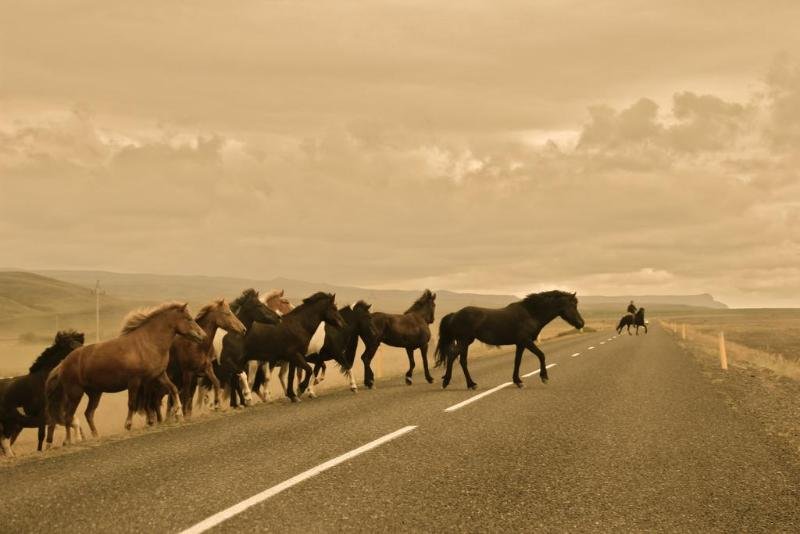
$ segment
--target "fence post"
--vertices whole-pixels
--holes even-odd
[[[686,327],[685,323],[681,325],[681,338],[682,340],[686,340]]]
[[[728,365],[726,347],[725,343],[724,332],[721,331],[719,334],[719,342],[720,362],[722,370],[728,370]]]

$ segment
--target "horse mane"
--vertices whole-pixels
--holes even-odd
[[[334,300],[334,295],[330,293],[320,292],[315,293],[308,297],[304,299],[301,304],[294,308],[283,317],[286,317],[293,314],[298,313],[307,306],[315,303],[321,300],[327,299]]]
[[[259,300],[259,292],[252,288],[247,289],[243,290],[242,294],[231,302],[230,305],[231,308],[234,313],[238,313],[240,307],[247,301],[254,298]]]
[[[270,300],[276,297],[279,297],[283,295],[284,291],[283,289],[274,289],[260,296],[259,298],[265,305]]]
[[[352,306],[353,310],[366,309],[366,310],[370,309],[371,305],[365,301],[363,300],[359,300],[354,304]]]
[[[550,304],[563,298],[572,296],[573,294],[558,290],[553,290],[544,292],[528,294],[521,302],[522,305],[529,309],[537,308],[542,305]]]
[[[56,335],[53,344],[42,352],[32,364],[29,369],[30,374],[45,368],[54,366],[66,357],[73,349],[73,342],[78,342],[79,346],[84,344],[84,334],[73,330],[59,331]]]
[[[121,331],[121,335],[130,333],[142,326],[154,317],[162,313],[173,309],[185,307],[186,303],[174,301],[147,308],[142,308],[129,312],[124,319]]]
[[[223,304],[224,298],[219,298],[207,304],[200,309],[197,314],[195,318],[195,322],[199,322],[209,313],[215,308]]]
[[[433,299],[433,293],[427,288],[423,293],[403,314],[407,314],[421,309],[428,305],[428,303]]]

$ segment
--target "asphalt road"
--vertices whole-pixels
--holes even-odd
[[[329,532],[334,531],[653,531],[708,532],[800,530],[800,466],[796,452],[764,432],[760,423],[730,408],[690,355],[686,354],[657,326],[647,336],[615,338],[608,332],[576,336],[543,344],[551,369],[547,386],[531,375],[522,390],[509,385],[451,412],[446,409],[511,380],[513,357],[509,352],[474,360],[470,368],[480,390],[467,391],[459,367],[448,391],[424,382],[419,365],[414,386],[404,386],[401,376],[379,380],[376,389],[355,394],[343,389],[295,406],[283,401],[94,446],[79,446],[73,454],[51,455],[0,469],[0,532],[30,532],[51,529],[102,532],[177,532],[192,527],[232,506],[231,517],[215,522],[217,531]],[[318,473],[314,468],[402,428],[404,433]],[[538,360],[526,354],[522,373],[538,370]]]

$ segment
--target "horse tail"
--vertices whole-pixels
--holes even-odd
[[[451,313],[444,316],[441,320],[439,327],[439,334],[435,354],[435,366],[438,367],[446,362],[450,352],[450,349],[454,341],[452,330],[452,322],[456,313]]]
[[[63,404],[64,390],[61,378],[61,368],[59,364],[49,374],[45,384],[45,407],[46,421],[49,423],[58,423],[64,420],[63,413]]]

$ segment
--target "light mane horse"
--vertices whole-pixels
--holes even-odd
[[[94,413],[104,392],[128,391],[128,413],[124,427],[130,430],[133,416],[137,408],[137,396],[150,385],[157,384],[167,389],[173,401],[173,415],[180,419],[181,403],[178,390],[166,374],[170,348],[176,335],[185,336],[199,343],[207,336],[189,313],[186,303],[169,302],[156,307],[132,312],[125,318],[120,335],[115,338],[79,348],[70,353],[58,366],[58,372],[51,373],[46,386],[46,392],[51,420],[58,421],[62,414],[66,430],[66,443],[71,443],[71,430],[75,411],[84,393],[90,397],[85,414],[93,435],[98,436],[94,422]]]

